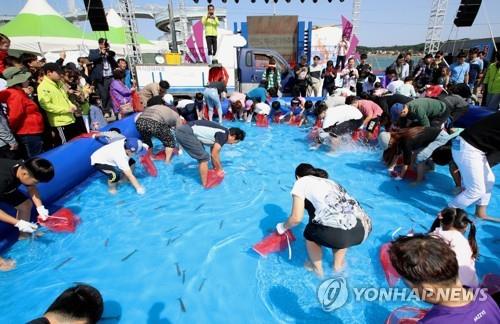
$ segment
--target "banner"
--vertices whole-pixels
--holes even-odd
[[[347,52],[346,57],[348,58],[352,56],[357,59],[356,54],[359,54],[357,53],[356,52],[356,48],[359,43],[358,37],[355,35],[353,35],[350,42],[350,46]]]
[[[351,39],[353,26],[351,22],[346,18],[343,16],[341,16],[342,22],[342,31],[343,29],[342,37],[346,37],[349,41]]]

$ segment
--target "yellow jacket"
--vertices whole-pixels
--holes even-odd
[[[45,76],[43,80],[39,85],[37,91],[40,107],[46,111],[49,124],[54,127],[66,126],[75,122],[75,118],[70,109],[73,105],[69,99],[64,86],[62,82],[55,82]]]
[[[486,75],[484,79],[484,84],[487,84],[488,94],[499,94],[500,92],[500,70],[497,66],[496,63],[491,63],[488,68],[487,71]]]
[[[205,31],[205,36],[217,36],[217,28],[219,25],[219,21],[216,15],[215,17],[215,14],[213,20],[211,17],[210,20],[206,14],[205,16],[203,16],[201,20],[203,25],[204,25]]]

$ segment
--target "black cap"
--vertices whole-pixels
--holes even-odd
[[[56,63],[46,63],[43,67],[44,72],[46,73],[50,71],[54,72],[58,72],[59,74],[63,74],[63,71],[60,65]]]

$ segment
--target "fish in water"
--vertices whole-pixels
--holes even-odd
[[[154,208],[154,210],[158,210],[166,207],[170,205],[168,204],[164,204],[166,205],[162,205]]]
[[[362,205],[364,205],[371,209],[373,209],[373,206],[369,205],[371,204],[365,203],[363,201]]]
[[[219,225],[219,229],[222,229],[224,221],[225,220],[221,220]]]
[[[205,205],[203,203],[199,205],[195,210],[196,211],[197,211],[202,207]]]
[[[247,185],[247,183],[245,179],[242,180],[243,184]]]
[[[172,231],[178,227],[176,226],[173,227],[165,231],[165,233],[168,233]]]
[[[109,238],[107,238],[104,243],[104,246],[107,247],[109,242]]]
[[[139,251],[136,249],[133,250],[133,251],[126,256],[121,259],[122,262],[127,260],[128,259],[137,252]]]
[[[170,239],[170,243],[173,243],[181,237],[182,237],[182,234],[178,236],[178,237]]]
[[[181,276],[181,271],[180,267],[178,263],[175,263],[176,267],[177,275],[180,276]]]
[[[178,298],[180,305],[180,307],[182,312],[186,312],[186,308],[182,300],[182,298]]]
[[[67,263],[72,260],[72,257],[69,257],[66,259],[54,268],[54,270],[58,270],[59,269]]]
[[[203,278],[203,279],[199,287],[198,291],[201,292],[202,289],[205,283],[206,279],[207,278]]]
[[[183,270],[182,273],[182,282],[184,285],[185,281],[185,278],[186,270]]]

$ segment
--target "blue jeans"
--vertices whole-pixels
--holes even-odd
[[[203,94],[209,111],[209,120],[212,121],[213,112],[214,108],[217,109],[219,121],[219,123],[222,123],[223,117],[221,101],[220,102],[219,95],[217,89],[213,88],[206,88]]]
[[[40,135],[19,135],[19,142],[22,146],[25,153],[25,156],[28,158],[41,154],[43,151],[43,143],[42,136]]]

